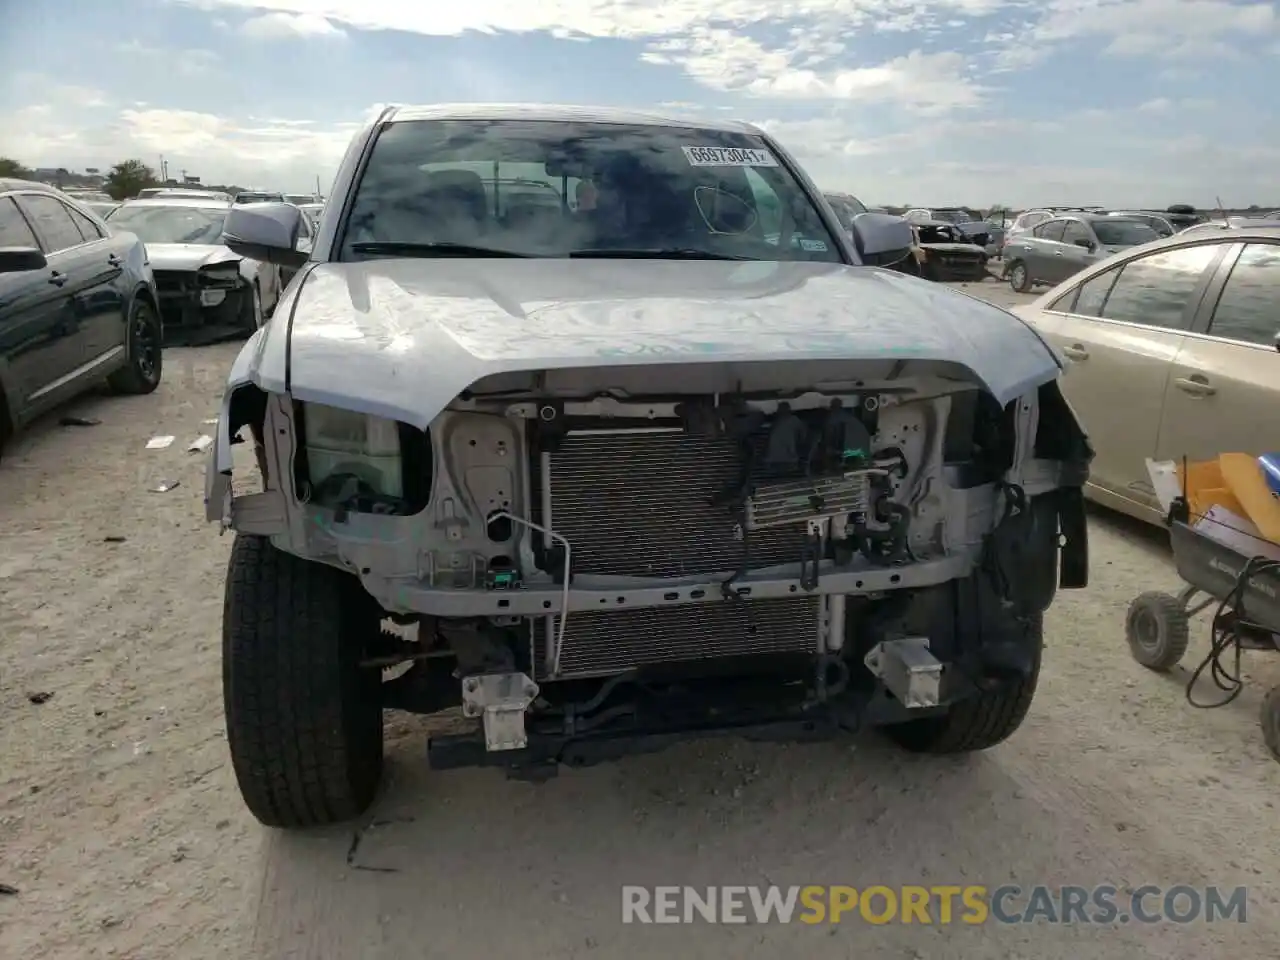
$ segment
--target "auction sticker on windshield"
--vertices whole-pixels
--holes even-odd
[[[691,166],[767,167],[777,167],[777,161],[768,151],[759,149],[706,146],[684,146],[682,148]]]

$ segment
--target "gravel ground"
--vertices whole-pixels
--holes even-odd
[[[1275,802],[1280,770],[1263,748],[1256,718],[1262,692],[1280,681],[1280,660],[1249,659],[1250,684],[1237,702],[1219,711],[1196,711],[1184,701],[1185,671],[1158,677],[1132,663],[1121,636],[1124,607],[1140,591],[1177,586],[1165,550],[1153,533],[1105,514],[1092,519],[1093,587],[1063,595],[1049,614],[1043,685],[1024,728],[1005,745],[979,757],[938,761],[904,757],[870,734],[837,744],[777,746],[715,741],[570,774],[542,786],[511,783],[486,770],[433,774],[423,768],[426,722],[402,716],[391,719],[388,786],[355,845],[352,828],[286,836],[262,830],[241,807],[226,754],[218,672],[222,581],[229,543],[201,520],[202,457],[184,448],[207,428],[234,345],[169,352],[165,384],[152,398],[88,397],[65,412],[101,419],[96,427],[59,426],[56,416],[21,436],[0,471],[0,881],[16,892],[0,892],[0,955],[23,959],[313,957],[332,960],[443,956],[766,958],[923,957],[1012,958],[1269,956],[1279,935]],[[1248,923],[979,926],[622,926],[619,884],[999,884],[1248,885]],[[1004,303],[1025,300],[990,282],[968,288]],[[155,434],[177,438],[164,450],[143,449]],[[1203,620],[1188,663],[1206,650]],[[150,488],[175,479],[181,484],[165,494]]]

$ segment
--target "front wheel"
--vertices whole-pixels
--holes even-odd
[[[109,386],[118,393],[138,395],[148,394],[156,390],[162,380],[163,352],[163,331],[160,317],[150,302],[138,296],[132,305],[127,326],[126,341],[127,362],[125,366],[111,374],[108,379]]]
[[[1018,261],[1009,265],[1007,273],[1011,288],[1016,292],[1026,293],[1031,290],[1032,282],[1025,263]]]
[[[242,300],[238,326],[250,335],[263,326],[265,319],[261,291],[256,279],[250,286],[249,295]]]
[[[990,687],[954,704],[941,716],[921,718],[885,727],[884,733],[902,747],[912,752],[934,754],[959,754],[984,750],[998,745],[1014,733],[1025,720],[1037,687],[1043,648],[1043,615],[1035,615],[1027,638],[1033,645],[1032,667],[1028,674],[1006,677]]]
[[[244,801],[257,820],[268,826],[290,828],[320,826],[356,818],[372,804],[381,776],[384,746],[379,671],[360,666],[367,642],[378,631],[378,614],[354,577],[333,567],[304,560],[277,549],[265,538],[240,534],[232,549],[225,589],[223,624],[223,693],[231,761]]]

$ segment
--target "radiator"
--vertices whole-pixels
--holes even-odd
[[[743,454],[731,439],[694,437],[678,429],[656,428],[652,430],[570,434],[551,458],[551,524],[571,544],[575,571],[586,574],[675,577],[734,572],[747,557],[752,568],[800,561],[805,535],[804,525],[755,531],[744,541],[729,509],[714,502],[725,490],[740,483]]]
[[[748,569],[800,561],[806,534],[804,524],[754,530],[744,537],[736,517],[716,500],[725,490],[740,483],[744,454],[731,439],[692,436],[675,427],[643,430],[572,432],[550,457],[550,525],[572,545],[573,568],[577,574],[664,577],[732,574],[746,561]],[[698,604],[630,610],[581,612],[569,617],[561,658],[561,677],[605,675],[648,664],[772,653],[816,650],[818,600],[801,596],[794,599]],[[535,669],[543,669],[547,625],[557,621],[546,617],[534,624]]]

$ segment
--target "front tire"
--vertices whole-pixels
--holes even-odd
[[[251,335],[263,326],[265,321],[261,291],[258,283],[256,280],[250,285],[249,296],[242,301],[238,324],[245,333]]]
[[[884,728],[885,735],[910,752],[933,754],[959,754],[985,750],[1000,744],[1014,733],[1025,720],[1037,688],[1043,649],[1043,616],[1035,615],[1028,638],[1033,644],[1032,666],[1029,674],[1010,676],[993,687],[953,704],[945,715],[914,720]]]
[[[118,393],[134,395],[144,395],[155,391],[161,382],[163,369],[163,329],[159,315],[150,302],[138,296],[131,307],[127,331],[127,364],[107,377],[109,386]]]
[[[379,671],[360,667],[366,639],[378,630],[378,618],[357,580],[338,569],[303,560],[278,550],[265,538],[240,534],[233,547],[226,580],[223,625],[223,689],[228,741],[235,775],[245,804],[260,822],[271,827],[299,828],[338,823],[361,815],[373,801],[381,778],[384,746]]]
[[[1032,287],[1032,280],[1025,264],[1020,261],[1016,261],[1008,266],[1008,276],[1011,288],[1017,293],[1029,293]]]

